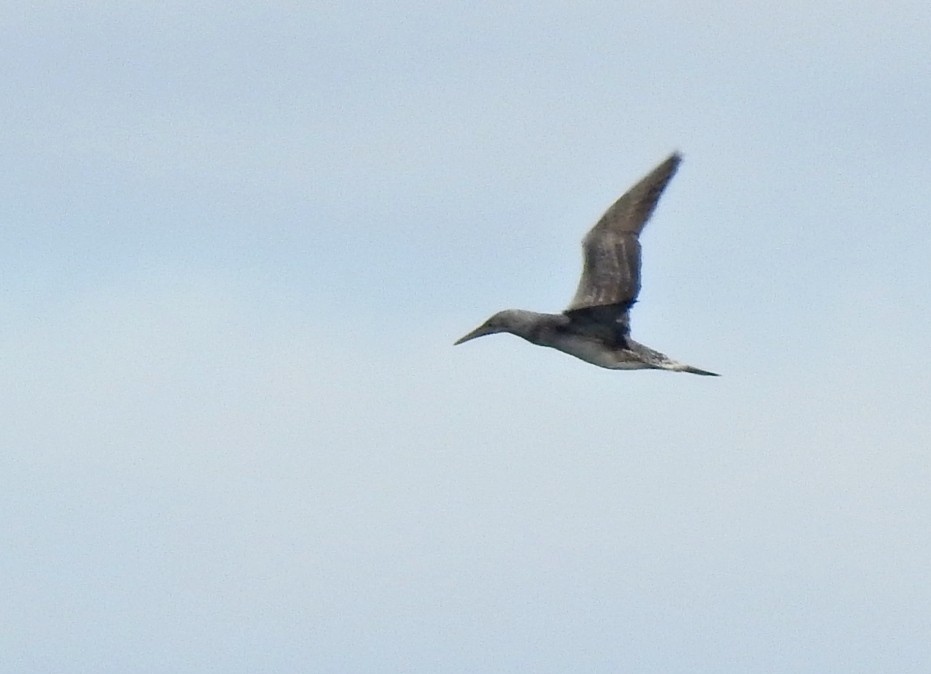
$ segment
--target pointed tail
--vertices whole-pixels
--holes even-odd
[[[717,373],[707,371],[687,365],[682,364],[675,368],[676,371],[678,371],[700,375],[709,376],[721,376]]]

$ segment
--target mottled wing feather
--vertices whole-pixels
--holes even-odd
[[[613,327],[626,335],[628,329],[628,311],[635,301],[640,289],[640,245],[638,237],[653,211],[664,189],[674,174],[680,161],[678,153],[672,155],[618,199],[583,239],[583,271],[575,297],[566,311],[572,318],[592,323],[619,324]]]
[[[611,305],[619,305],[626,309],[635,301],[640,289],[641,246],[636,234],[608,230],[596,236],[587,236],[583,243],[584,267],[577,292],[568,310],[573,310]]]

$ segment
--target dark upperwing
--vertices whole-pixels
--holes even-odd
[[[620,197],[605,213],[583,240],[583,270],[575,296],[565,313],[578,326],[597,333],[603,338],[611,337],[616,343],[622,341],[629,332],[629,310],[636,300],[640,289],[641,250],[638,236],[653,212],[663,191],[675,173],[682,157],[674,153]]]

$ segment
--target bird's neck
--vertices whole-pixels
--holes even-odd
[[[567,318],[562,314],[548,314],[521,310],[514,312],[515,318],[509,328],[509,332],[537,345],[544,346],[550,346],[553,338],[567,322]]]

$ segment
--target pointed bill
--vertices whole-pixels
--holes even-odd
[[[496,332],[496,331],[483,324],[474,330],[454,342],[454,345],[458,345],[470,340]]]

